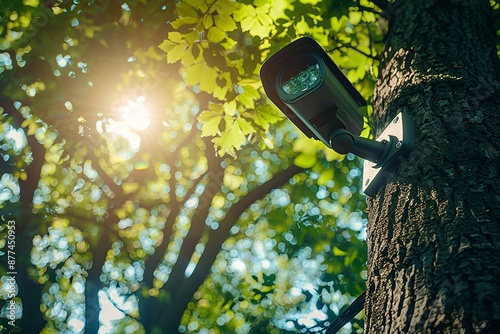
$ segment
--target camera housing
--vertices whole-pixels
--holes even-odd
[[[303,37],[284,47],[264,62],[260,74],[264,89],[271,101],[308,137],[318,139],[341,154],[352,153],[366,160],[364,166],[363,192],[368,196],[374,196],[385,182],[389,170],[406,159],[412,150],[415,138],[412,116],[403,112],[398,114],[376,140],[360,137],[363,125],[363,112],[366,102],[320,45],[311,38]]]
[[[315,40],[308,37],[303,37],[286,46],[266,60],[261,69],[260,74],[264,89],[271,100],[303,132],[308,136],[323,141],[327,146],[331,146],[332,134],[337,130],[346,130],[357,136],[361,133],[363,126],[363,109],[366,105],[366,101],[348,80],[328,55]]]

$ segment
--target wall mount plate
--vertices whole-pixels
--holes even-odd
[[[413,148],[415,137],[413,120],[411,116],[405,112],[401,112],[393,119],[376,140],[376,141],[383,142],[390,146],[390,150],[381,161],[374,163],[367,160],[364,161],[363,180],[363,193],[367,196],[374,196],[385,182],[389,171],[407,158]]]

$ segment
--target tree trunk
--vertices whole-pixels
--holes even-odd
[[[399,111],[406,111],[414,116],[417,139],[415,148],[409,158],[390,174],[386,186],[373,198],[368,200],[368,270],[365,333],[498,333],[500,326],[500,183],[500,86],[498,80],[499,69],[491,18],[489,0],[402,0],[390,12],[391,20],[386,47],[374,98],[374,123],[378,133]]]
[[[32,211],[34,193],[38,186],[46,150],[43,145],[39,143],[35,137],[27,134],[27,129],[24,129],[28,143],[32,153],[32,161],[25,169],[27,176],[26,180],[19,179],[20,191],[20,201],[15,204],[6,204],[5,208],[0,208],[0,216],[16,221],[15,255],[16,259],[16,282],[18,286],[18,296],[22,302],[23,311],[22,317],[14,322],[26,333],[39,333],[44,327],[46,322],[40,309],[40,304],[44,289],[43,285],[37,283],[30,274],[30,270],[33,266],[31,262],[32,240],[37,233],[40,223],[43,219],[40,214],[34,215]],[[11,125],[19,128],[24,120],[22,116],[14,107],[14,101],[0,93],[0,105],[11,119]],[[8,165],[1,161],[0,173],[12,173],[14,167]],[[0,82],[0,92],[5,88],[5,82]]]
[[[16,269],[17,273],[16,278],[16,282],[18,286],[18,296],[22,301],[22,305],[23,309],[22,318],[16,321],[16,325],[22,329],[24,333],[39,333],[44,327],[46,322],[40,309],[40,305],[44,290],[44,286],[35,281],[30,274],[30,269],[33,267],[30,256],[33,244],[32,242],[34,235],[33,231],[38,231],[35,229],[27,229],[23,232],[16,235]],[[31,203],[23,203],[23,213],[13,217],[16,221],[16,227],[20,225],[27,225],[32,227],[37,226],[37,218],[41,219],[40,215],[34,215],[29,211],[32,207]]]

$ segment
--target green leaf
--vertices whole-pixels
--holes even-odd
[[[324,185],[328,182],[334,179],[334,170],[332,166],[331,168],[325,169],[322,171],[317,181],[318,185]]]
[[[228,116],[233,116],[236,114],[237,110],[236,101],[232,100],[234,101],[231,101],[224,103],[223,107],[224,113]]]
[[[302,16],[301,21],[296,24],[296,29],[298,34],[302,35],[306,34],[309,30],[310,28],[306,21],[305,20],[304,16]]]
[[[249,31],[253,28],[256,23],[256,18],[251,16],[245,16],[241,22],[241,28],[243,32]]]
[[[233,18],[229,15],[217,15],[214,17],[215,25],[224,31],[227,32],[235,30],[237,26]]]
[[[197,44],[194,44],[191,49],[191,53],[193,57],[194,60],[198,59],[198,57],[203,49],[201,45]]]
[[[266,13],[261,13],[256,16],[257,20],[264,26],[269,26],[273,25],[273,21],[271,17]]]
[[[234,1],[228,0],[217,0],[213,5],[210,10],[211,14],[212,13],[216,11],[220,14],[231,14],[235,12],[240,4]]]
[[[212,140],[219,148],[219,154],[222,155],[226,153],[234,154],[234,149],[238,150],[244,145],[246,141],[246,137],[238,124],[232,120],[228,120],[226,117],[226,130],[222,132],[221,136]]]
[[[244,95],[245,95],[251,98],[256,99],[260,98],[260,95],[258,91],[255,87],[248,85],[244,85],[246,86],[242,86],[244,91]]]
[[[257,36],[261,38],[265,38],[268,34],[268,32],[270,28],[270,26],[266,26],[261,23],[260,21],[255,18],[254,20],[253,18],[253,25],[249,31],[253,36]]]
[[[175,31],[173,32],[169,32],[168,35],[168,39],[173,42],[176,43],[182,43],[183,41],[183,35],[179,32],[175,32]]]
[[[325,146],[325,148],[323,151],[325,155],[326,160],[330,162],[335,160],[338,161],[342,161],[345,157],[345,155],[342,155],[329,148]]]
[[[309,138],[305,136],[301,136],[294,141],[293,146],[293,150],[296,152],[304,153],[310,155],[316,155],[319,148],[320,142],[312,138]]]
[[[318,155],[314,154],[301,153],[295,157],[293,162],[296,166],[307,169],[312,167],[316,164],[317,160],[317,156]]]
[[[199,114],[198,119],[203,124],[201,137],[214,136],[219,132],[219,127],[222,117],[220,113],[212,110],[205,110]]]
[[[172,22],[171,23],[172,27],[176,29],[178,29],[183,26],[186,25],[191,25],[195,24],[199,22],[199,18],[197,17],[181,17]]]
[[[203,62],[198,63],[194,64],[186,69],[186,71],[185,80],[187,85],[192,86],[199,84],[201,80],[206,67],[206,64]]]
[[[227,36],[226,37],[226,32],[216,26],[213,26],[209,28],[207,37],[209,41],[214,43],[218,43],[225,39]]]
[[[241,117],[236,119],[236,122],[240,128],[244,135],[248,135],[256,132],[255,128],[253,127],[251,123],[244,119],[244,118]]]
[[[180,60],[185,54],[188,47],[186,43],[181,39],[180,44],[174,41],[168,40],[164,40],[159,46],[159,48],[167,54],[167,62],[170,63],[174,63]],[[176,35],[171,35],[176,39],[174,40],[178,40],[178,36]]]
[[[253,109],[255,107],[254,104],[254,100],[250,98],[249,97],[242,94],[242,95],[238,96],[240,97],[238,98],[242,105],[249,109]]]
[[[207,11],[208,7],[207,3],[203,0],[184,0],[184,2],[194,8],[196,8],[201,12],[205,12]]]
[[[177,45],[167,52],[167,62],[170,63],[174,63],[180,60],[184,55],[186,51],[187,47],[187,45],[185,44],[181,44]]]
[[[339,20],[339,18],[334,16],[330,20],[331,30],[334,34],[338,33],[347,21],[347,17],[346,16],[342,16]]]
[[[334,256],[343,256],[347,255],[347,252],[344,251],[335,246],[333,248],[333,252]]]
[[[23,0],[23,4],[27,6],[29,6],[35,8],[39,5],[39,0]]]
[[[255,9],[253,6],[249,5],[242,5],[239,9],[233,12],[233,17],[236,22],[240,22],[244,20],[245,18],[252,17],[252,19],[255,15]]]
[[[250,86],[243,86],[242,89],[243,89],[243,93],[239,95],[239,100],[242,104],[244,106],[249,109],[253,109],[255,106],[253,101],[259,98],[260,98],[260,94],[258,92],[254,87]]]
[[[193,30],[193,31],[187,34],[183,35],[183,37],[188,44],[192,44],[199,40],[199,33],[195,30]]]
[[[184,2],[180,2],[177,6],[176,8],[179,16],[182,17],[198,17],[198,12],[192,7],[191,6]]]
[[[214,22],[213,16],[211,15],[205,15],[203,18],[203,24],[205,28],[206,29],[207,29],[213,26]]]
[[[226,85],[222,87],[218,85],[217,86],[214,91],[213,94],[214,97],[220,100],[224,100],[226,99],[226,95],[230,89],[231,88]]]
[[[200,89],[208,93],[213,93],[217,85],[216,81],[218,74],[216,70],[209,66],[204,62],[194,64],[186,69],[186,73],[185,80],[187,85],[193,86],[199,84]]]
[[[167,52],[171,50],[171,49],[177,45],[179,44],[177,43],[175,43],[167,39],[166,39],[158,46],[162,51]]]
[[[205,65],[204,71],[200,82],[200,89],[208,93],[213,93],[214,91],[218,86],[216,82],[218,75],[217,71],[214,69]]]
[[[358,252],[355,248],[349,255],[344,258],[344,266],[347,267],[351,265],[353,261],[357,258],[358,254]]]
[[[349,20],[351,24],[356,25],[360,22],[362,17],[362,13],[360,12],[353,12],[353,11],[349,13]]]
[[[376,22],[376,18],[377,19],[374,13],[366,11],[364,11],[363,14],[364,22],[369,22],[367,23]]]
[[[270,287],[274,286],[276,277],[276,274],[273,274],[269,275],[263,274],[264,280],[263,285],[266,286]]]
[[[270,125],[274,124],[283,119],[282,113],[274,107],[270,105],[264,105],[264,106],[256,110],[256,113],[254,117],[254,122],[265,130],[268,130]]]
[[[267,0],[254,0],[253,3],[257,8],[265,8],[265,10],[268,11],[269,9],[269,1]],[[268,7],[266,8],[264,7]]]
[[[219,130],[219,125],[222,119],[222,117],[220,116],[216,116],[211,119],[207,121],[203,124],[201,136],[204,137],[217,135],[217,134]]]

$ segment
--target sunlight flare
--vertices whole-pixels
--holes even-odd
[[[148,109],[145,103],[145,96],[140,96],[136,99],[130,99],[126,104],[121,107],[119,111],[121,119],[125,122],[128,127],[134,129],[142,131],[148,128],[151,122]]]

